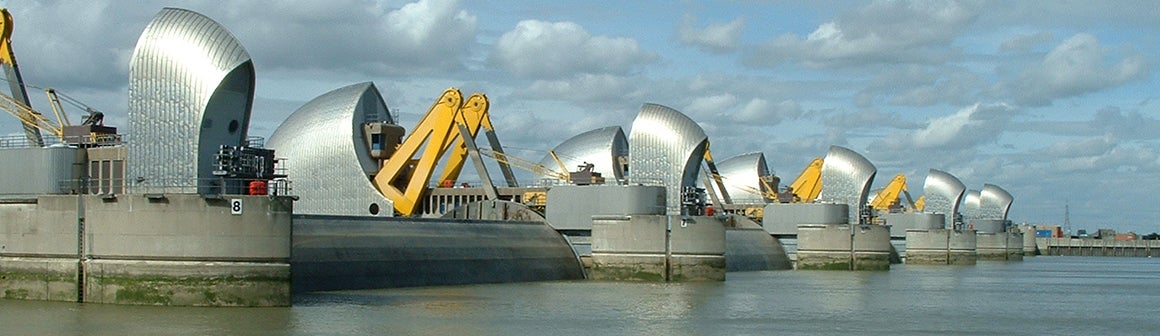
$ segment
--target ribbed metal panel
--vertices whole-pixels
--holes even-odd
[[[866,206],[872,182],[876,174],[876,167],[863,156],[849,149],[838,146],[831,146],[824,160],[821,176],[822,190],[819,198],[825,202],[850,204],[850,223],[857,223],[860,210]]]
[[[295,214],[370,215],[370,204],[378,204],[379,216],[392,216],[393,203],[380,194],[370,181],[369,175],[378,170],[378,163],[369,154],[361,126],[366,122],[382,121],[394,123],[388,109],[376,87],[370,81],[333,90],[310,101],[293,113],[276,129],[267,142],[267,147],[274,149],[283,162],[287,174],[293,182],[293,193],[301,198],[295,203]]]
[[[127,177],[147,192],[191,192],[193,185],[208,186],[212,181],[213,159],[220,145],[241,145],[246,137],[254,89],[254,70],[248,53],[230,33],[214,21],[200,14],[183,9],[165,8],[155,16],[140,37],[130,61],[129,102],[129,122],[134,139],[128,148]],[[162,186],[179,188],[153,188]]]
[[[980,219],[980,191],[976,190],[967,190],[964,196],[961,211],[962,216],[965,223],[976,219]]]
[[[985,184],[980,194],[980,210],[979,215],[981,219],[1000,220],[1006,220],[1008,212],[1013,201],[1013,196],[1001,187],[990,184]]]
[[[924,183],[923,191],[925,200],[925,204],[923,212],[934,214],[944,214],[945,228],[953,228],[954,214],[958,212],[959,205],[963,199],[966,189],[964,184],[956,177],[946,172],[934,169],[930,169]]]
[[[734,204],[766,204],[766,199],[758,193],[763,190],[761,178],[770,174],[763,152],[750,152],[719,161],[716,165],[719,173],[723,178],[725,188]]]
[[[611,126],[585,132],[571,138],[556,146],[553,150],[564,164],[569,171],[575,170],[585,162],[593,164],[595,172],[599,172],[610,183],[614,181],[624,181],[624,172],[618,158],[628,156],[628,142],[622,129],[618,126]],[[540,161],[540,164],[556,170],[560,169],[555,161],[550,155],[546,154]]]
[[[708,140],[705,132],[698,124],[677,110],[657,104],[644,104],[633,123],[629,140],[629,179],[632,184],[662,185],[666,187],[668,214],[680,214],[680,192],[686,187],[695,187]]]

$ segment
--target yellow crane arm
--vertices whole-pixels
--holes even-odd
[[[811,162],[794,181],[791,185],[792,191],[797,198],[799,202],[812,202],[820,195],[821,189],[821,172],[824,161],[822,158],[814,158]]]
[[[464,100],[458,89],[451,88],[444,91],[415,128],[404,140],[395,152],[383,165],[373,179],[373,183],[383,195],[394,202],[395,211],[404,216],[413,215],[418,206],[437,165],[451,142],[450,138],[457,126],[456,121]]]
[[[889,211],[891,205],[898,203],[903,192],[908,192],[906,185],[906,176],[900,173],[896,175],[886,187],[874,197],[870,205],[875,209],[882,211]]]
[[[40,130],[43,130],[55,136],[59,139],[63,136],[63,127],[59,124],[54,124],[41,113],[22,103],[13,97],[0,92],[0,108],[19,119],[23,125],[33,127]]]
[[[541,164],[503,153],[485,149],[481,149],[480,154],[494,158],[498,162],[503,163],[544,177],[555,178],[564,181],[570,181],[570,173],[557,171]]]
[[[921,195],[914,203],[914,209],[917,211],[923,211],[923,210],[925,206],[925,195]]]
[[[452,129],[452,136],[448,138],[448,143],[444,144],[451,151],[439,179],[440,183],[454,184],[461,172],[467,158],[467,147],[463,137],[475,138],[482,126],[492,129],[489,114],[489,102],[484,94],[476,93],[467,99],[458,116],[458,122],[466,126],[470,134],[461,134],[457,128]]]
[[[31,104],[21,76],[11,44],[11,39],[13,31],[13,19],[9,11],[5,8],[0,8],[0,68],[3,68],[4,74],[9,85],[12,101],[29,108],[28,110],[38,115],[40,113],[30,109]],[[42,137],[39,130],[42,126],[18,115],[21,121],[27,139],[34,145],[39,147],[44,145]]]

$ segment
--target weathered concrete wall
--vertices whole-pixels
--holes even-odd
[[[949,256],[948,263],[951,265],[975,265],[978,259],[977,246],[977,232],[973,230],[950,230],[948,240]]]
[[[1002,220],[985,220],[975,219],[969,221],[968,225],[977,232],[982,233],[994,233],[1007,232],[1007,225],[1008,221]]]
[[[1018,230],[1007,232],[1007,239],[1006,248],[1007,260],[1012,261],[1022,261],[1024,256],[1024,240],[1023,233]]]
[[[876,225],[852,227],[846,224],[828,225],[807,224],[799,226],[798,233],[797,268],[808,270],[812,269],[825,270],[889,270],[891,246],[888,227]]]
[[[906,249],[907,253],[906,260],[907,264],[945,265],[949,263],[949,230],[945,229],[932,229],[930,230],[908,230],[906,233]]]
[[[784,236],[790,236],[798,234],[798,226],[808,224],[847,224],[849,220],[848,216],[849,206],[845,204],[817,203],[807,204],[770,204],[765,206],[762,226],[769,234]]]
[[[432,285],[583,279],[584,274],[577,258],[564,238],[543,222],[492,221],[425,218],[398,218],[353,216],[295,215],[294,220],[293,253],[291,261],[294,292],[383,288]]]
[[[7,256],[70,257],[76,257],[78,253],[78,233],[77,198],[73,196],[43,196],[18,203],[0,203],[0,255]]]
[[[1008,237],[1005,233],[983,232],[977,232],[977,248],[978,260],[991,261],[1003,261],[1007,260],[1007,249]]]
[[[1035,229],[1033,226],[1024,227],[1021,231],[1023,236],[1023,256],[1035,256],[1039,254],[1039,251],[1037,247],[1035,233],[1036,235]]]
[[[887,213],[879,215],[881,219],[885,220],[885,224],[890,226],[890,235],[894,238],[906,238],[909,230],[927,230],[944,228],[944,214],[914,213]]]
[[[203,306],[239,306],[252,307],[287,306],[291,305],[290,286],[290,265],[285,263],[197,261],[111,260],[94,259],[85,262],[86,281],[85,288],[85,302],[149,305]]]
[[[0,291],[14,294],[5,297],[102,303],[172,305],[290,305],[289,267],[292,201],[287,197],[238,196],[237,212],[231,210],[231,200],[205,199],[197,195],[169,195],[151,199],[141,195],[119,195],[112,197],[65,195],[39,196],[34,204],[2,204],[0,210],[0,272],[21,273],[0,281]],[[77,238],[82,231],[77,208],[83,209],[83,241]]]
[[[639,215],[635,216],[593,216],[592,243],[592,254],[593,266],[590,273],[591,278],[602,280],[657,281],[720,281],[725,279],[726,265],[726,242],[725,226],[720,220],[710,217],[696,217]]]
[[[95,197],[86,197],[86,248],[88,254],[97,259],[120,259],[221,261],[270,261],[284,263],[289,261],[291,227],[290,223],[291,207],[289,198],[272,199],[266,196],[229,196],[225,199],[208,199],[192,194],[170,194],[159,200],[131,194],[108,200]],[[232,214],[230,204],[233,199],[241,202],[240,214]]]
[[[549,188],[545,216],[550,225],[557,230],[592,230],[592,216],[607,215],[663,215],[666,211],[666,190],[663,186],[617,185],[596,185],[578,186],[566,185]]]
[[[21,257],[10,257],[0,256],[0,298],[9,299],[62,301],[76,302],[78,298],[78,260],[73,258]]]
[[[1087,256],[1130,257],[1160,257],[1160,240],[1110,240],[1090,238],[1036,238],[1037,243],[1044,255],[1061,256]]]
[[[911,230],[907,232],[907,255],[906,264],[955,265],[975,265],[977,258],[977,237],[974,231],[964,231],[945,229],[933,229],[931,230]]]

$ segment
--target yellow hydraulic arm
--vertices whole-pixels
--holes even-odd
[[[717,190],[719,190],[721,194],[721,199],[722,203],[718,203],[716,199],[714,200],[716,204],[732,204],[732,200],[725,187],[721,176],[711,155],[711,154],[707,144],[703,157],[706,164],[709,170],[710,176],[716,185]]]
[[[23,106],[36,115],[26,117],[20,117],[27,139],[35,146],[40,147],[44,145],[43,139],[36,124],[29,123],[31,120],[42,119],[43,115],[38,118],[39,112],[31,109],[30,101],[11,46],[11,40],[13,29],[13,19],[7,8],[0,8],[0,67],[3,67],[11,92],[11,101]]]
[[[899,173],[892,180],[881,192],[877,194],[871,202],[872,207],[880,211],[889,211],[892,205],[900,202],[900,197],[905,195],[908,201],[909,210],[915,208],[914,202],[910,202],[910,197],[906,183],[906,175]]]
[[[821,189],[821,172],[824,161],[822,158],[814,158],[811,162],[794,181],[791,185],[792,191],[797,198],[797,202],[810,203],[814,201],[820,195]]]
[[[503,150],[496,135],[489,114],[489,102],[484,94],[476,93],[467,99],[460,111],[457,122],[466,126],[469,134],[461,134],[457,128],[452,130],[454,135],[448,139],[454,142],[448,144],[451,152],[439,180],[441,184],[453,185],[461,172],[467,157],[468,149],[464,139],[465,137],[474,139],[478,134],[481,127],[483,128],[491,146],[491,151],[503,155]],[[518,186],[510,166],[504,162],[500,162],[500,167],[510,188]]]
[[[446,90],[432,106],[418,124],[399,146],[395,152],[383,165],[373,179],[375,185],[383,195],[394,202],[394,210],[400,215],[409,216],[414,213],[440,160],[452,142],[451,137],[457,133],[457,117],[463,104],[463,97],[458,89],[452,88]]]
[[[923,211],[923,210],[925,206],[925,195],[921,195],[914,203],[914,207],[915,211],[919,211],[919,212]]]

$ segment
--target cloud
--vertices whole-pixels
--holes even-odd
[[[800,63],[807,66],[818,68],[881,63],[930,63],[943,61],[953,56],[948,47],[956,35],[974,21],[980,10],[977,6],[969,6],[956,2],[921,2],[877,1],[820,25],[804,38],[791,34],[781,35],[767,42],[746,57],[746,63],[753,66],[775,66],[787,62]]]
[[[912,149],[932,149],[941,151],[954,150],[973,150],[978,145],[994,142],[1004,131],[1011,116],[1015,114],[1018,110],[1006,104],[981,104],[977,103],[971,106],[965,107],[950,115],[930,119],[925,127],[909,132],[902,132],[891,135],[873,142],[873,147],[895,150]]]
[[[1149,70],[1142,56],[1132,55],[1125,56],[1120,62],[1110,63],[1107,59],[1105,49],[1094,35],[1082,33],[1074,35],[1046,54],[1041,61],[1024,69],[1013,82],[1000,84],[999,90],[1014,97],[1020,104],[1035,105],[1047,105],[1056,99],[1081,95],[1114,87],[1143,78],[1148,74]]]
[[[514,29],[503,34],[496,44],[490,59],[492,63],[520,77],[547,79],[557,79],[579,74],[602,74],[625,75],[638,67],[653,62],[655,55],[642,49],[635,39],[598,36],[593,36],[581,26],[572,22],[550,22],[535,20],[525,20],[519,22]]]
[[[1052,41],[1054,37],[1050,32],[1040,32],[1035,34],[1025,35],[1020,35],[1003,42],[1000,46],[1000,50],[1003,51],[1028,52],[1034,48]]]
[[[582,103],[597,104],[605,104],[615,102],[622,103],[631,100],[635,103],[639,103],[639,88],[636,79],[605,74],[579,74],[569,78],[550,80],[535,80],[525,91],[516,94],[524,99],[550,100],[559,99]]]
[[[708,52],[720,54],[734,51],[737,47],[739,37],[745,25],[745,20],[742,16],[728,23],[718,23],[710,24],[703,28],[696,27],[696,18],[690,15],[686,15],[678,22],[677,33],[678,40],[684,45],[691,45]]]

